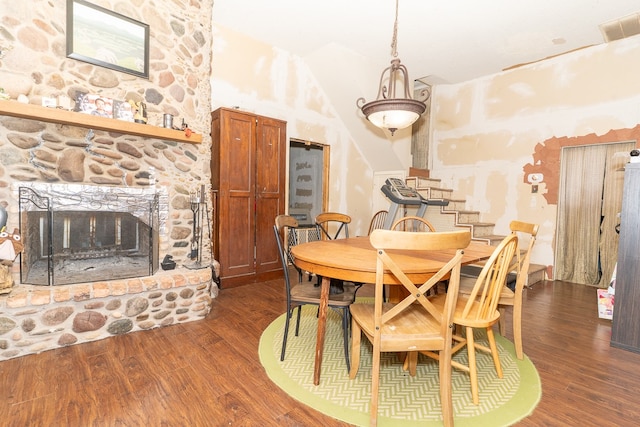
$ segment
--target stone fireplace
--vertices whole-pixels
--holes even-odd
[[[202,262],[194,263],[190,250],[194,243],[194,213],[191,208],[191,195],[209,181],[197,172],[208,168],[208,146],[172,141],[173,134],[151,127],[141,127],[150,136],[140,137],[118,132],[119,122],[103,118],[105,127],[113,126],[113,132],[88,130],[80,115],[78,126],[49,123],[43,107],[25,107],[36,114],[31,118],[0,116],[0,200],[8,213],[7,229],[19,228],[25,248],[11,268],[14,284],[9,293],[0,295],[0,361],[64,346],[97,340],[121,334],[198,320],[207,315],[218,290],[213,270],[216,261],[209,257],[211,241],[200,242]],[[159,269],[160,260],[168,256],[175,260],[175,270]],[[0,110],[13,115],[12,104],[0,104]],[[208,236],[206,229],[198,229],[198,236]],[[206,203],[201,210],[208,213]]]
[[[209,313],[212,300],[217,291],[210,263],[198,268],[178,268],[166,271],[159,269],[159,251],[161,236],[167,236],[170,215],[168,191],[164,187],[132,188],[58,183],[54,184],[17,182],[14,190],[19,207],[20,228],[25,249],[20,257],[20,280],[8,295],[0,295],[0,360],[12,358],[64,346],[106,338],[122,334],[201,319]]]
[[[19,257],[10,268],[14,284],[9,293],[0,295],[0,360],[110,337],[120,334],[202,319],[209,311],[217,292],[212,273],[208,232],[202,232],[202,268],[192,268],[193,214],[190,208],[190,194],[210,182],[210,94],[212,1],[190,2],[101,2],[101,6],[150,25],[149,80],[69,58],[65,55],[66,35],[66,12],[59,1],[29,0],[26,6],[7,10],[3,19],[3,36],[0,42],[0,79],[9,99],[0,101],[0,202],[8,213],[7,230],[19,229],[33,247],[25,255],[28,272]],[[90,187],[90,191],[125,190],[123,194],[143,194],[144,206],[155,193],[159,195],[158,226],[145,216],[121,206],[93,205],[110,199],[111,195],[101,196],[77,206],[55,206],[57,195],[44,192],[54,205],[50,238],[45,236],[47,216],[38,209],[23,218],[20,208],[19,186],[34,188],[41,185],[61,188]],[[119,101],[145,102],[148,115],[147,125],[76,113],[62,108],[44,108],[44,99],[76,99],[79,93],[95,94]],[[181,131],[162,128],[164,113],[190,125],[191,138]],[[157,264],[169,255],[175,262],[175,270],[165,270]],[[39,263],[48,263],[50,245],[53,277],[49,278],[49,267],[41,268]],[[136,263],[136,271],[124,272],[123,262]],[[77,268],[77,273],[69,274],[69,267]],[[16,101],[26,98],[28,105]]]

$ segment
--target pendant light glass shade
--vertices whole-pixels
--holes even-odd
[[[412,98],[410,93],[408,71],[397,56],[397,27],[398,1],[396,0],[396,17],[393,37],[391,66],[387,67],[382,73],[376,100],[367,103],[364,98],[359,98],[356,103],[366,118],[377,127],[390,130],[392,136],[396,130],[411,126],[423,114],[426,109],[425,101],[429,98],[430,94],[426,88],[420,94],[420,99],[416,100]],[[403,86],[399,97],[396,90],[398,82]]]

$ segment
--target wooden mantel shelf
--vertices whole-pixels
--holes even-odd
[[[37,105],[20,103],[15,101],[0,101],[0,115],[8,116],[81,127],[85,128],[158,139],[197,144],[202,142],[202,135],[192,133],[188,136],[182,131],[108,118],[99,117],[77,112],[68,111],[60,109],[44,107]]]

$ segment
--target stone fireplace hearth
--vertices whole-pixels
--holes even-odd
[[[209,313],[217,288],[214,283],[212,268],[159,270],[158,235],[165,235],[169,213],[166,191],[162,188],[136,188],[70,184],[27,183],[18,181],[13,187],[20,206],[20,228],[25,249],[21,256],[21,278],[8,295],[0,296],[0,361],[65,346],[102,339],[122,334],[201,319]]]
[[[57,286],[20,285],[7,295],[0,296],[0,361],[65,346],[98,340],[122,334],[201,319],[209,313],[211,305],[212,270],[207,268],[196,270],[185,269],[161,271],[150,277]]]

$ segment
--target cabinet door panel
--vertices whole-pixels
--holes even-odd
[[[273,231],[274,218],[281,213],[279,198],[264,198],[256,205],[256,221],[257,225],[256,232],[256,272],[259,274],[269,271],[278,270],[282,268]]]
[[[226,168],[226,173],[223,172],[227,179],[227,183],[229,191],[237,191],[249,193],[254,193],[254,176],[253,172],[255,161],[255,119],[242,116],[240,117],[230,117],[228,123],[226,139],[228,144],[227,161],[223,168]]]
[[[234,276],[253,273],[254,269],[255,225],[255,182],[254,177],[256,121],[255,116],[232,111],[225,111],[222,115],[222,122],[220,130],[220,175],[218,244],[221,270],[221,277]]]
[[[220,263],[223,268],[224,276],[233,276],[252,273],[254,270],[254,240],[255,238],[253,230],[249,225],[253,220],[253,199],[249,197],[236,197],[230,196],[228,205],[231,213],[228,217],[227,223],[229,230],[233,230],[233,233],[226,233],[226,238],[221,247],[221,258]]]
[[[278,215],[284,213],[285,199],[284,195],[286,171],[286,124],[278,120],[266,118],[259,118],[257,128],[256,153],[256,273],[280,269],[277,247],[272,230],[274,218]]]

